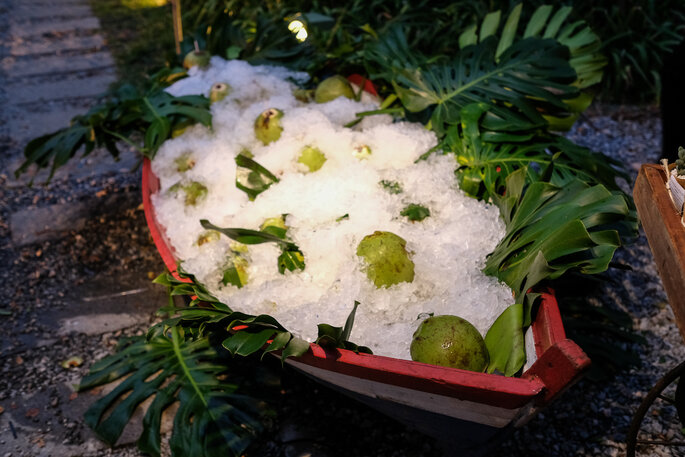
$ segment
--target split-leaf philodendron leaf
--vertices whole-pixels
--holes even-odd
[[[480,128],[481,121],[489,106],[480,102],[463,107],[461,111],[461,124],[450,127],[443,141],[444,149],[454,153],[458,164],[456,175],[462,190],[478,199],[487,199],[503,190],[506,178],[515,171],[522,168],[526,169],[528,182],[538,181],[545,172],[550,172],[549,180],[552,185],[563,186],[578,179],[590,184],[601,184],[612,190],[618,190],[617,178],[628,179],[627,174],[619,168],[619,162],[602,154],[596,153],[575,144],[563,137],[551,134],[540,133],[532,136],[525,141],[503,142],[490,132],[482,132]]]
[[[191,455],[201,457],[240,456],[262,428],[258,415],[257,400],[236,393],[237,386],[228,379],[220,381],[219,374],[225,374],[227,367],[216,362],[218,355],[207,339],[185,340],[178,328],[173,327],[168,334],[159,332],[146,339],[139,338],[125,345],[118,353],[95,364],[78,388],[82,390],[127,377],[109,393],[90,407],[85,416],[86,423],[108,444],[114,445],[136,409],[143,401],[153,398],[143,420],[143,431],[137,444],[142,451],[155,456],[160,455],[162,413],[174,404],[178,404],[170,445],[173,455]]]

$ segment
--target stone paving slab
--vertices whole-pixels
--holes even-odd
[[[91,12],[90,8],[87,4],[75,3],[54,2],[50,5],[34,4],[22,1],[18,5],[14,5],[12,9],[13,19],[18,20],[45,19],[53,19],[57,17],[66,18],[80,18],[86,16],[91,16]]]
[[[46,312],[39,320],[47,324],[51,322],[58,328],[57,333],[62,336],[72,333],[83,333],[87,335],[97,335],[108,332],[113,332],[142,323],[150,323],[157,309],[166,302],[167,298],[165,287],[153,284],[144,272],[138,271],[119,276],[106,273],[86,281],[73,289],[65,299],[72,304],[68,309]]]
[[[25,103],[32,103],[42,101],[58,100],[68,98],[90,97],[94,99],[105,91],[109,85],[116,81],[116,76],[112,73],[80,79],[65,79],[54,82],[50,82],[38,85],[34,85],[23,83],[15,83],[6,85],[6,90],[9,95],[9,102],[15,105]]]
[[[79,159],[73,159],[64,166],[57,170],[53,179],[57,180],[69,178],[81,179],[99,175],[118,173],[129,173],[138,166],[141,158],[131,149],[121,149],[120,161],[115,160],[104,148],[93,151],[89,156]],[[5,184],[8,188],[22,187],[29,184],[32,180],[36,183],[42,183],[47,179],[49,171],[45,169],[36,174],[34,168],[14,179],[14,172],[24,161],[23,155],[18,155],[7,161],[7,165],[1,172],[10,178]]]
[[[9,49],[10,55],[18,57],[24,56],[44,54],[57,54],[76,51],[88,51],[99,50],[105,47],[105,43],[101,35],[91,35],[81,36],[70,34],[62,34],[56,39],[49,39],[37,38],[29,39],[15,38],[9,45]]]
[[[8,128],[14,140],[22,146],[29,140],[45,134],[53,132],[69,125],[69,122],[74,116],[82,114],[87,110],[82,107],[66,106],[56,108],[49,112],[39,113],[32,113],[28,111],[18,112],[7,122]]]
[[[42,75],[50,76],[61,73],[67,74],[82,71],[89,71],[107,69],[114,67],[114,61],[109,52],[102,51],[84,55],[66,57],[62,56],[46,56],[29,59],[21,58],[3,58],[0,68],[12,78]]]
[[[38,36],[46,34],[56,34],[74,31],[74,30],[87,31],[95,31],[99,29],[100,25],[98,19],[91,16],[91,17],[72,19],[58,19],[54,21],[47,21],[35,22],[24,21],[11,23],[9,31],[11,36],[25,38]]]
[[[30,207],[21,210],[10,215],[10,227],[13,243],[20,246],[62,237],[72,231],[78,231],[84,228],[89,216],[90,205],[85,202],[71,203],[58,204],[40,208]]]

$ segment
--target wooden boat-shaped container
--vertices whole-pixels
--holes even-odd
[[[466,371],[380,356],[357,353],[346,350],[327,350],[315,344],[310,344],[310,351],[301,357],[286,359],[289,365],[322,383],[338,390],[394,418],[431,436],[447,438],[471,455],[485,451],[515,428],[521,426],[577,380],[591,362],[574,342],[566,338],[556,299],[549,290],[544,295],[532,325],[537,361],[518,378]],[[163,228],[157,220],[151,198],[159,189],[159,179],[152,173],[150,160],[145,159],[143,167],[143,200],[146,220],[155,244],[167,268],[175,275],[177,260]]]
[[[451,449],[459,449],[469,456],[476,456],[486,452],[516,427],[520,427],[577,380],[590,363],[589,359],[574,342],[566,338],[557,303],[552,291],[547,291],[543,296],[532,326],[537,360],[518,378],[466,371],[376,355],[359,354],[346,350],[328,350],[312,343],[309,352],[299,358],[287,358],[286,363],[314,379],[364,403],[428,435],[449,440]],[[152,172],[150,160],[145,159],[143,166],[143,200],[146,220],[159,253],[170,272],[176,274],[177,259],[151,204],[151,196],[159,191],[159,180]],[[358,75],[353,75],[349,79],[375,96],[375,89],[370,82]]]
[[[656,263],[657,268],[682,337],[685,339],[685,228],[682,223],[680,214],[666,188],[666,174],[661,166],[653,164],[643,164],[639,172],[634,189],[633,194],[638,213]]]

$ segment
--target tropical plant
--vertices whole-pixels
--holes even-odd
[[[209,111],[209,100],[203,96],[189,96],[175,97],[164,91],[164,87],[181,78],[186,77],[186,73],[179,69],[166,69],[157,73],[150,78],[143,90],[130,85],[123,85],[105,94],[101,103],[93,107],[85,115],[73,117],[70,126],[32,140],[27,145],[24,151],[26,160],[15,172],[16,177],[25,172],[34,163],[40,168],[50,168],[49,181],[53,176],[56,169],[64,165],[82,149],[84,157],[91,153],[95,148],[104,146],[114,158],[119,158],[120,152],[117,143],[121,141],[135,148],[144,156],[153,157],[160,145],[177,131],[197,122],[209,127],[211,123],[211,115]],[[142,144],[135,143],[136,139],[142,140]]]
[[[449,128],[443,142],[445,149],[455,154],[458,166],[455,172],[462,190],[478,199],[487,199],[504,191],[506,177],[518,169],[525,168],[528,182],[537,181],[544,170],[551,171],[550,182],[555,185],[563,186],[577,178],[584,182],[601,184],[612,190],[618,190],[617,178],[629,179],[627,175],[622,171],[620,162],[577,145],[561,136],[543,132],[530,135],[527,141],[507,142],[487,141],[493,136],[487,132],[481,132],[480,127],[482,117],[487,113],[488,105],[481,103],[464,106],[460,114],[462,122]]]
[[[508,176],[504,196],[493,196],[507,227],[505,236],[487,259],[484,273],[497,277],[514,290],[516,303],[508,308],[493,324],[485,338],[491,357],[489,372],[497,370],[509,376],[514,374],[526,363],[522,329],[530,325],[533,305],[538,295],[530,292],[543,281],[555,279],[570,271],[578,271],[584,274],[595,274],[606,270],[616,249],[621,245],[621,236],[631,236],[635,229],[630,220],[631,214],[624,195],[618,192],[611,192],[601,185],[590,186],[577,178],[560,187],[544,181],[551,173],[543,173],[543,180],[530,183],[526,178],[526,168],[521,168]]]
[[[173,430],[169,443],[173,455],[214,456],[227,455],[240,456],[262,430],[261,416],[269,410],[264,404],[264,391],[251,396],[244,387],[245,367],[236,357],[253,357],[257,354],[279,353],[280,360],[304,354],[309,348],[309,343],[295,337],[269,315],[254,316],[234,311],[214,297],[191,275],[179,268],[179,279],[169,274],[160,275],[154,282],[169,288],[169,305],[159,310],[168,318],[151,328],[146,337],[122,340],[116,353],[94,364],[87,376],[82,379],[79,391],[120,380],[114,389],[95,402],[85,413],[85,421],[107,444],[114,445],[138,406],[151,399],[143,420],[143,430],[137,444],[141,451],[154,456],[160,456],[161,442],[161,419],[164,412],[174,413]],[[354,307],[343,328],[320,323],[317,342],[328,347],[341,348],[370,353],[369,349],[348,341],[358,303]],[[194,296],[187,306],[176,307],[173,296]]]

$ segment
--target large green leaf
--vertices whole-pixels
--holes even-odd
[[[547,170],[550,174],[550,182],[559,187],[578,179],[590,184],[601,184],[612,190],[618,190],[617,178],[629,179],[627,174],[619,168],[621,163],[606,156],[576,145],[563,137],[550,134],[540,134],[526,138],[518,137],[516,141],[501,141],[503,135],[490,132],[481,133],[479,124],[490,106],[480,103],[465,106],[461,112],[461,124],[450,128],[443,142],[444,149],[454,153],[458,163],[456,174],[462,190],[475,197],[486,199],[502,190],[506,179],[513,171],[525,167],[528,182],[536,181]]]
[[[552,39],[569,48],[570,56],[568,62],[576,73],[576,78],[572,85],[582,90],[599,83],[602,79],[603,69],[607,61],[600,51],[601,45],[600,39],[583,20],[569,22],[569,18],[572,8],[567,6],[561,7],[555,12],[552,5],[543,5],[537,8],[526,25],[522,33],[518,32],[522,4],[518,4],[510,13],[500,31],[496,57],[497,59],[519,39],[534,38]],[[593,97],[589,92],[582,92],[576,98],[564,100],[571,113],[562,116],[552,115],[544,116],[552,130],[568,130],[576,120],[579,114],[589,106]],[[484,37],[494,36],[500,25],[500,15],[498,11],[487,15],[480,25],[480,41],[477,34],[478,25],[464,32],[460,38],[461,47],[467,44],[472,45],[482,41]]]
[[[576,80],[576,73],[569,63],[570,54],[567,47],[560,44],[555,40],[532,37],[515,41],[496,58],[498,43],[497,37],[491,35],[476,44],[466,46],[448,63],[426,63],[429,59],[411,52],[401,29],[393,28],[377,42],[367,48],[368,58],[375,62],[382,70],[375,75],[389,79],[406,109],[414,113],[432,108],[431,126],[440,135],[451,126],[460,122],[462,108],[475,102],[486,103],[489,107],[481,125],[488,130],[514,132],[536,129],[547,125],[543,115],[563,116],[571,114],[564,101],[579,96],[578,89],[569,85]]]
[[[486,342],[493,361],[487,369],[491,372],[497,370],[509,375],[516,373],[526,358],[520,343],[524,327],[530,324],[534,298],[528,292],[543,281],[557,278],[569,271],[577,271],[584,274],[598,273],[606,270],[616,249],[621,243],[621,235],[630,235],[637,229],[625,197],[621,192],[611,192],[602,185],[591,186],[577,179],[561,187],[545,182],[537,181],[527,185],[527,168],[522,168],[507,176],[505,196],[492,195],[507,226],[505,236],[487,259],[484,272],[506,283],[515,293],[515,303],[523,305],[511,308],[499,318],[486,335]]]
[[[185,340],[178,329],[173,327],[170,336],[160,332],[148,339],[136,339],[119,352],[95,364],[79,386],[80,391],[124,378],[112,391],[93,404],[85,414],[85,421],[107,444],[114,445],[137,407],[145,400],[154,398],[144,417],[143,430],[138,443],[141,450],[154,456],[160,456],[160,426],[162,413],[173,404],[178,403],[170,445],[173,456],[240,456],[262,427],[258,419],[257,401],[237,393],[237,385],[224,378],[227,374],[227,366],[217,363],[218,355],[207,339]]]

